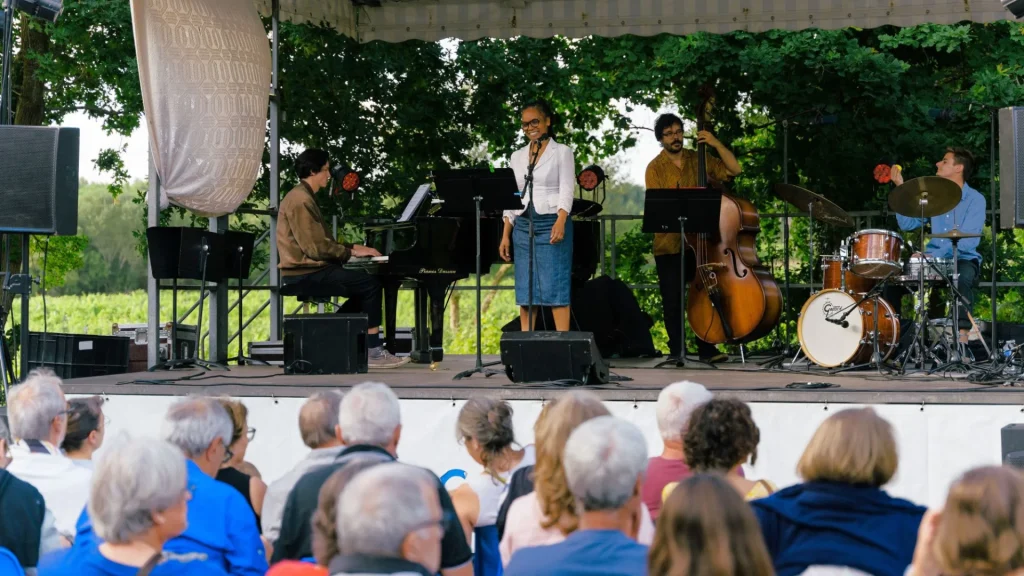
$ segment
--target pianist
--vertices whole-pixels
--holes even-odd
[[[277,240],[279,255],[279,266],[284,284],[293,285],[299,294],[340,296],[355,301],[368,318],[369,328],[367,332],[368,361],[371,368],[392,368],[408,362],[410,358],[397,358],[382,346],[379,333],[381,321],[382,287],[378,280],[364,271],[347,269],[342,265],[351,257],[381,256],[377,250],[358,244],[340,243],[329,233],[315,198],[316,192],[327,187],[330,178],[329,157],[326,151],[309,148],[298,156],[295,167],[300,183],[288,193],[280,204],[278,216]]]

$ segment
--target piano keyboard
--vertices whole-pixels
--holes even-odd
[[[384,256],[362,257],[350,257],[346,264],[356,264],[379,263],[387,263],[389,260],[389,256],[383,255]]]

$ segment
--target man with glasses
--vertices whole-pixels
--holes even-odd
[[[646,189],[667,189],[697,187],[698,183],[698,152],[683,147],[683,121],[673,114],[662,114],[656,121],[654,132],[664,150],[648,164],[645,175]],[[679,234],[655,233],[653,249],[663,304],[665,326],[669,340],[670,356],[677,357],[685,353],[685,343],[679,342],[682,326],[682,311],[680,307],[682,291],[680,252],[682,243]],[[698,131],[697,142],[706,144],[717,151],[719,159],[708,155],[705,162],[709,180],[724,181],[740,173],[741,167],[732,152],[708,131]],[[712,344],[702,341],[697,334],[698,355],[702,361],[713,363],[727,360],[728,356],[722,353]],[[688,248],[686,263],[686,273],[687,281],[693,278],[696,270],[692,248]]]

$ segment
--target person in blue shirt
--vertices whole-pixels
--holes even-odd
[[[936,175],[954,181],[962,190],[961,200],[952,211],[931,218],[931,234],[946,233],[955,229],[965,233],[981,234],[986,220],[986,198],[966,182],[973,172],[975,161],[973,154],[964,148],[951,147],[947,149],[942,159],[936,163]],[[959,279],[956,287],[971,306],[961,305],[959,327],[964,337],[971,327],[968,313],[975,300],[975,292],[979,279],[981,256],[977,249],[981,238],[969,238],[957,242]],[[931,238],[925,248],[925,254],[930,258],[953,259],[952,240]],[[918,230],[927,220],[897,214],[896,219],[902,231]],[[944,301],[934,296],[938,293],[934,291],[929,307],[929,319],[943,317]],[[899,309],[900,299],[905,290],[887,290],[883,297]],[[893,166],[891,173],[892,182],[897,186],[905,183],[900,166]]]
[[[109,450],[98,464],[93,475],[88,504],[89,517],[96,519],[92,527],[103,542],[95,538],[72,549],[44,559],[39,568],[40,576],[68,576],[82,574],[94,576],[135,576],[148,566],[152,575],[217,575],[225,573],[193,556],[180,556],[164,553],[165,543],[182,533],[188,525],[189,491],[185,459],[178,448],[166,441],[147,439],[128,439],[124,437],[116,439],[118,446]]]
[[[171,555],[202,562],[232,576],[263,576],[268,568],[265,548],[249,504],[237,490],[215,479],[217,471],[231,456],[228,446],[232,436],[232,421],[223,406],[211,398],[189,397],[176,403],[168,410],[163,427],[163,437],[185,454],[186,461],[187,485],[192,499],[188,507],[188,525],[182,533],[165,544],[164,550]],[[96,529],[91,510],[87,509],[78,523],[74,549],[95,545],[103,537]]]
[[[505,576],[571,576],[588,575],[611,576],[647,576],[648,547],[635,541],[643,518],[641,493],[647,462],[647,445],[642,433],[635,425],[611,416],[602,416],[590,420],[579,426],[570,436],[566,444],[563,465],[567,485],[577,503],[576,508],[579,514],[578,528],[558,544],[523,548],[513,554],[504,572]]]

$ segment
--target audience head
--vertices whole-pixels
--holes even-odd
[[[102,446],[105,434],[105,418],[102,410],[103,400],[100,396],[91,396],[84,398],[76,398],[68,401],[67,431],[62,446],[63,450],[70,456],[80,455],[86,459],[91,458],[92,453]]]
[[[554,401],[543,418],[539,420],[535,428],[536,465],[534,471],[535,487],[544,517],[543,528],[549,528],[556,525],[567,534],[573,532],[578,524],[575,499],[566,482],[563,460],[566,444],[573,431],[583,423],[596,417],[610,415],[609,411],[597,396],[591,392],[575,390],[563,395]]]
[[[138,540],[161,545],[182,533],[187,528],[187,502],[189,498],[185,460],[180,450],[166,441],[147,438],[132,439],[120,438],[115,439],[116,446],[111,448],[99,459],[93,475],[88,506],[88,512],[97,535],[111,544],[127,544]]]
[[[341,429],[343,443],[349,446],[358,445],[368,445],[380,447],[395,455],[401,431],[400,407],[398,398],[388,386],[382,383],[366,382],[355,386],[345,395],[340,404],[338,422]]]
[[[162,434],[165,439],[176,446],[206,474],[214,478],[221,466],[230,460],[231,453],[228,447],[231,443],[233,423],[226,409],[215,399],[203,397],[188,397],[178,401],[169,408],[163,424]]]
[[[61,385],[61,381],[50,369],[40,368],[32,371],[24,382],[11,388],[8,400],[8,415],[10,422],[11,433],[16,440],[30,440],[47,441],[56,448],[60,447],[66,435],[68,406]]]
[[[696,409],[691,416],[688,428],[684,438],[684,452],[687,464],[696,471],[716,471],[724,473],[732,470],[750,459],[751,464],[756,463],[759,430],[753,419],[749,406],[742,401],[726,398],[714,398]]]
[[[312,449],[332,447],[340,444],[339,408],[343,395],[338,391],[332,391],[316,393],[309,397],[300,410],[299,417],[299,427],[302,439],[305,445]]]
[[[642,433],[635,425],[611,416],[601,416],[584,422],[572,432],[566,444],[564,456],[564,466],[567,485],[575,500],[578,514],[622,509],[635,510],[639,504],[640,493],[647,464],[647,445]]]
[[[4,417],[0,417],[0,469],[5,469],[10,462],[9,451],[9,447],[12,441],[11,436]]]
[[[826,481],[853,484],[863,484],[880,487],[888,483],[897,470],[898,456],[896,442],[891,425],[871,408],[845,409],[832,415],[820,425],[801,456],[797,469],[799,475],[807,482]]]
[[[649,556],[648,573],[652,575],[674,574],[687,575],[715,574],[723,576],[774,575],[772,562],[765,545],[760,527],[750,507],[724,477],[712,474],[700,474],[684,480],[675,488],[662,506]]]
[[[1024,475],[1015,468],[993,466],[970,470],[952,485],[935,531],[932,553],[942,574],[953,576],[976,575],[980,576],[1014,574],[1024,568]]]
[[[322,486],[319,492],[317,509],[312,518],[313,529],[312,548],[318,564],[326,567],[332,558],[339,554],[338,542],[337,505],[339,496],[348,483],[359,473],[371,467],[391,461],[388,457],[378,453],[368,452],[354,455],[341,468],[334,472]]]
[[[338,549],[341,555],[360,554],[404,559],[424,566],[430,574],[437,573],[440,567],[441,541],[445,522],[436,487],[436,481],[427,471],[398,463],[386,463],[375,466],[356,475],[342,491],[337,503]]]
[[[255,429],[249,427],[247,422],[248,410],[242,402],[226,397],[216,399],[227,412],[232,422],[232,433],[229,448],[232,454],[227,464],[236,465],[243,462],[249,442],[255,435]]]
[[[507,402],[497,399],[481,397],[471,397],[460,410],[457,422],[457,430],[458,440],[464,443],[468,452],[475,462],[482,465],[487,471],[494,473],[491,467],[494,460],[498,457],[515,442],[512,418],[513,410]]]
[[[681,442],[686,430],[691,415],[696,408],[712,399],[712,394],[702,385],[688,381],[681,381],[669,385],[660,392],[656,406],[656,415],[658,427],[662,438],[665,442]]]

